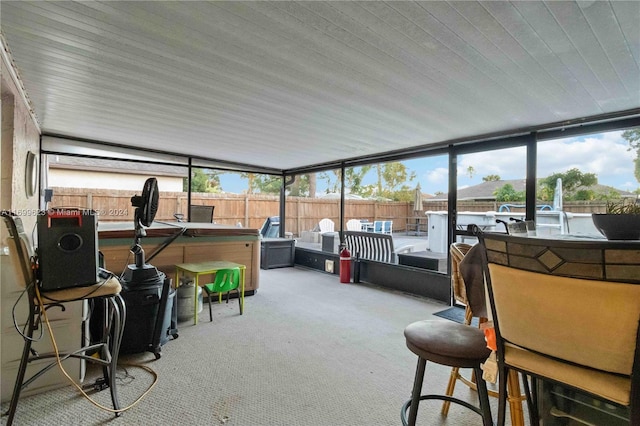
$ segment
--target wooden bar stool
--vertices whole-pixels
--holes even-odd
[[[465,243],[454,243],[450,246],[451,264],[451,280],[454,299],[459,303],[465,305],[464,325],[470,325],[474,317],[478,318],[478,323],[480,324],[487,321],[487,318],[476,316],[471,309],[466,290],[466,284],[462,273],[460,269],[460,264],[473,246]],[[527,396],[521,393],[518,371],[510,370],[508,376],[508,400],[510,411],[512,426],[524,426],[523,402]],[[451,373],[449,382],[445,394],[449,396],[453,395],[456,383],[459,380],[472,389],[476,390],[475,374],[468,379],[461,374],[458,367],[453,367]],[[443,416],[447,416],[450,404],[449,401],[444,401],[441,411]],[[488,393],[490,397],[498,397],[499,393],[488,389]]]
[[[477,328],[446,320],[426,320],[412,323],[404,329],[407,347],[418,356],[418,361],[411,399],[402,406],[401,413],[401,419],[403,426],[414,426],[416,422],[419,402],[423,400],[436,399],[452,402],[470,409],[482,416],[484,426],[493,425],[485,380],[482,379],[481,364],[486,361],[491,351],[487,348],[483,332]],[[477,387],[480,404],[478,407],[454,397],[446,395],[421,394],[426,364],[427,361],[452,367],[463,368],[472,368],[477,378]],[[407,412],[409,408],[409,416],[407,420]]]

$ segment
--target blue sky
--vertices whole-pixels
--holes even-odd
[[[640,186],[633,173],[635,152],[628,150],[628,142],[621,137],[622,131],[540,142],[538,146],[538,177],[545,177],[557,172],[564,172],[575,167],[585,173],[596,173],[599,183],[623,190],[632,191]],[[475,185],[482,182],[482,177],[496,173],[503,179],[520,179],[525,177],[525,148],[510,149],[466,155],[459,158],[458,171],[458,184],[462,187]],[[418,167],[427,169],[419,172],[419,180],[425,193],[447,192],[447,157],[425,161]],[[466,172],[468,167],[473,167],[475,174],[471,179]]]
[[[611,186],[618,189],[633,191],[640,186],[633,173],[635,152],[628,150],[628,142],[621,137],[622,131],[616,131],[599,134],[540,142],[538,146],[538,177],[544,177],[557,172],[563,172],[575,167],[586,173],[595,173],[600,184]],[[519,148],[465,155],[459,158],[458,173],[458,183],[460,187],[472,186],[482,182],[482,177],[493,174],[499,175],[503,179],[525,179],[525,148]],[[417,178],[409,185],[413,187],[419,182],[424,193],[448,192],[448,157],[444,155],[440,156],[408,160],[402,161],[409,169],[416,172]],[[222,189],[227,192],[240,193],[246,190],[247,183],[235,175],[221,175]],[[375,173],[370,172],[365,180],[365,184],[375,182]],[[318,192],[324,192],[323,182],[318,179]],[[473,167],[475,172],[471,178],[467,172],[468,167]]]

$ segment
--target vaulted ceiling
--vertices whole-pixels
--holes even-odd
[[[198,2],[160,1],[48,2],[2,1],[2,31],[43,133],[223,160],[272,169],[290,169],[417,147],[425,147],[486,135],[525,131],[588,117],[601,117],[610,114],[639,115],[640,105],[640,1],[462,1]]]

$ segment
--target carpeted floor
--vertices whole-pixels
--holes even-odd
[[[158,374],[158,383],[143,400],[118,418],[91,405],[70,386],[20,400],[15,424],[22,425],[247,425],[337,426],[344,425],[398,425],[401,406],[410,396],[417,358],[405,347],[403,328],[414,321],[430,318],[446,306],[429,300],[360,284],[340,284],[338,277],[295,267],[260,271],[260,288],[256,295],[246,298],[244,315],[239,315],[236,303],[214,305],[214,321],[210,323],[206,306],[201,315],[201,322],[195,327],[190,322],[180,323],[179,338],[166,344],[158,361],[151,352],[121,357],[123,367],[119,373],[121,402],[125,405],[131,404],[151,382],[151,375],[140,368],[124,364],[140,363],[150,367]],[[479,415],[453,405],[447,419],[440,416],[440,401],[425,401],[420,406],[419,425],[481,425]],[[429,363],[424,388],[437,393],[444,390],[450,373],[449,368]],[[458,384],[455,395],[476,403],[475,394],[462,384]],[[109,390],[94,395],[100,402],[110,406]],[[496,402],[492,397],[495,418]]]

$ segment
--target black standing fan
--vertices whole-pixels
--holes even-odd
[[[134,220],[135,221],[136,229],[142,229],[142,226],[148,227],[152,224],[157,212],[159,198],[157,180],[156,178],[148,178],[145,182],[141,196],[134,196],[131,198],[132,206],[136,208]]]
[[[147,236],[144,227],[148,227],[152,224],[158,209],[159,195],[157,182],[157,178],[149,178],[145,182],[141,196],[136,195],[131,198],[132,207],[136,207],[134,217],[135,236],[131,251],[135,257],[135,264],[127,266],[122,278],[126,281],[136,283],[142,283],[150,279],[154,279],[158,276],[158,272],[156,268],[145,263],[145,258],[144,251],[140,243],[141,237]]]
[[[121,277],[122,294],[127,310],[126,322],[120,350],[120,353],[136,353],[146,351],[155,353],[156,359],[160,358],[161,346],[168,341],[170,337],[177,338],[177,310],[175,306],[175,291],[171,287],[171,280],[167,278],[165,274],[146,262],[144,251],[140,242],[142,237],[146,236],[145,227],[151,226],[158,210],[159,198],[159,192],[156,178],[149,178],[145,182],[141,196],[132,196],[131,203],[135,208],[134,219],[135,233],[134,242],[130,250],[135,255],[135,263],[127,266]]]

